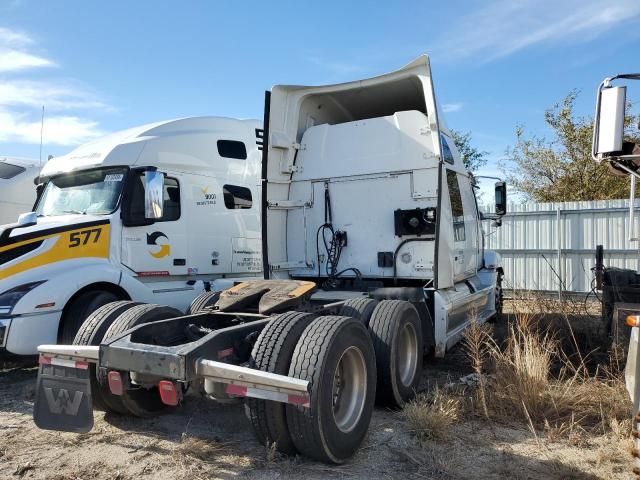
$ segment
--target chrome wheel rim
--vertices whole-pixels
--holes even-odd
[[[334,372],[332,391],[333,414],[336,425],[340,431],[347,433],[354,429],[360,420],[365,405],[367,386],[367,370],[363,354],[359,348],[352,346],[343,352]]]
[[[417,368],[418,360],[418,345],[417,334],[413,324],[408,322],[403,325],[398,334],[397,355],[397,361],[400,381],[406,388],[413,384]]]

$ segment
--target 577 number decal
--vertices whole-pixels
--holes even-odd
[[[77,247],[81,245],[86,245],[89,243],[97,243],[100,237],[102,229],[90,229],[71,233],[69,237],[69,248]]]

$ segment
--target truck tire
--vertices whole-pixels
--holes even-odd
[[[503,278],[503,274],[498,270],[497,274],[495,290],[494,295],[495,308],[495,312],[494,316],[490,319],[491,323],[497,323],[501,322],[503,315],[503,306],[504,302],[503,293],[503,284],[502,286]]]
[[[81,294],[72,301],[65,309],[64,315],[61,319],[60,343],[65,345],[72,344],[79,329],[90,314],[105,304],[119,300],[115,294],[105,291],[89,291]]]
[[[260,370],[283,375],[288,374],[293,354],[299,339],[305,329],[318,315],[302,312],[287,312],[274,317],[261,332],[253,348],[251,355],[250,366]],[[269,446],[274,443],[280,452],[293,456],[297,451],[288,430],[284,403],[272,401],[248,398],[246,403],[249,417],[258,440],[263,445]]]
[[[176,309],[171,307],[152,304],[142,304],[134,307],[121,314],[110,326],[104,336],[104,340],[114,337],[138,325],[155,321],[182,316],[182,312]],[[124,390],[120,398],[123,406],[127,412],[138,417],[150,417],[162,412],[170,408],[163,404],[160,398],[157,385],[151,388],[138,387]],[[123,375],[129,372],[121,372]]]
[[[196,297],[191,303],[189,307],[186,312],[187,316],[188,315],[199,313],[207,307],[213,306],[218,300],[220,296],[220,292],[207,292],[205,291]]]
[[[336,316],[324,316],[316,319],[306,328],[296,346],[289,371],[290,376],[310,381],[310,401],[308,407],[286,404],[286,414],[290,435],[297,450],[308,457],[325,462],[340,464],[352,456],[360,446],[368,430],[375,401],[376,377],[375,355],[371,338],[362,322],[353,318]]]
[[[107,330],[117,317],[130,308],[140,304],[139,302],[127,301],[118,301],[106,304],[99,308],[89,315],[78,331],[73,342],[74,345],[89,345],[96,346],[100,344]],[[123,407],[119,397],[111,394],[104,378],[97,369],[96,364],[89,364],[90,373],[91,389],[94,407],[104,411],[114,411],[118,413],[125,413],[126,409]]]
[[[421,324],[418,312],[410,302],[399,300],[383,300],[378,304],[373,313],[370,322],[369,327],[376,355],[377,371],[377,400],[379,404],[392,407],[401,407],[415,395],[420,379],[422,371],[422,333]]]
[[[379,302],[369,298],[356,298],[347,300],[340,308],[338,312],[338,316],[345,316],[355,318],[361,320],[365,326],[368,326],[373,311]]]

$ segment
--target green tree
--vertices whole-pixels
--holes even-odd
[[[545,112],[545,121],[554,136],[550,139],[527,134],[522,126],[516,127],[516,145],[507,150],[507,162],[501,165],[511,188],[523,194],[527,200],[543,202],[554,202],[626,198],[629,194],[629,183],[627,178],[613,175],[605,163],[599,164],[591,158],[593,123],[592,118],[574,116],[574,107],[579,91],[573,90],[563,100]],[[634,117],[630,116],[626,119],[628,128],[633,123]]]
[[[471,132],[459,132],[453,129],[451,133],[455,144],[460,154],[465,167],[471,172],[475,172],[480,168],[486,165],[488,152],[479,150],[472,146]]]

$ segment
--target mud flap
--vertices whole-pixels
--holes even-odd
[[[42,429],[83,433],[89,432],[93,426],[93,413],[90,380],[90,370],[86,364],[77,367],[40,363],[34,409],[34,421],[37,426]]]

